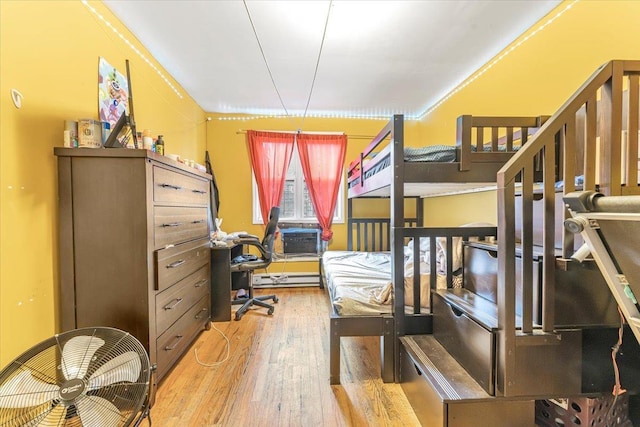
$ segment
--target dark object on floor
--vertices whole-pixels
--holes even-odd
[[[236,312],[234,320],[239,320],[253,304],[268,309],[267,314],[272,315],[275,307],[263,301],[271,299],[275,303],[279,302],[275,295],[269,295],[254,297],[253,292],[253,273],[255,269],[262,269],[267,267],[272,261],[273,248],[279,215],[279,207],[272,207],[270,213],[269,221],[265,229],[265,234],[261,243],[256,237],[242,237],[233,241],[238,244],[256,247],[260,253],[260,257],[253,255],[245,255],[235,258],[231,263],[231,272],[247,272],[249,275],[248,298],[239,296],[231,302],[234,305],[243,304]],[[234,261],[244,256],[243,260]]]
[[[611,426],[634,427],[628,417],[629,407],[629,398],[628,394],[622,394],[614,401],[614,395],[605,395],[595,398],[584,397],[554,400],[536,400],[536,425],[543,427],[556,427],[561,426],[566,427],[577,426],[606,427]]]

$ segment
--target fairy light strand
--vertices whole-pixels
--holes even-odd
[[[109,21],[92,6],[91,6],[87,0],[82,0],[82,4],[86,6],[94,15],[110,29],[130,48],[146,63],[157,73],[160,77],[173,91],[180,99],[184,99],[181,93],[170,81],[158,67],[128,39]]]
[[[417,120],[421,120],[429,115],[456,94],[468,86],[484,74],[511,53],[529,40],[552,23],[577,3],[580,0],[575,0],[547,20],[532,32],[521,39],[517,42],[506,49],[501,54],[478,71],[465,80],[442,98],[435,104],[416,117]]]
[[[418,121],[433,113],[439,107],[479,78],[510,54],[547,27],[575,5],[580,0],[574,0],[520,40],[510,46],[486,65],[459,84],[434,104],[421,113],[416,115],[405,114],[405,120]],[[376,115],[328,113],[309,114],[305,108],[305,114],[291,114],[287,111],[276,85],[259,42],[255,28],[251,22],[257,40],[270,76],[283,108],[286,114],[239,116],[217,117],[218,121],[243,121],[265,119],[277,119],[301,117],[304,121],[305,117],[326,119],[330,118],[380,120],[388,120],[388,115],[380,116]],[[151,67],[179,98],[183,100],[183,96],[159,68],[109,21],[85,0],[81,1],[106,27],[110,29],[147,64]],[[251,18],[247,8],[247,15]]]

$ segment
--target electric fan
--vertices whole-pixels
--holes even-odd
[[[149,359],[143,345],[129,333],[113,328],[95,327],[74,330],[56,335],[26,351],[0,372],[0,427],[22,426],[111,427],[130,425],[139,414],[137,424],[147,415],[151,372]]]

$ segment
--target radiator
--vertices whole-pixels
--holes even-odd
[[[253,274],[253,284],[254,288],[294,287],[314,287],[319,286],[319,274],[311,272],[299,272],[295,273],[269,274]]]

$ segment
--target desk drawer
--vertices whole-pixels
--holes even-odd
[[[156,286],[156,290],[163,290],[167,288],[203,266],[209,264],[210,257],[209,254],[209,238],[189,242],[173,247],[156,251],[156,269],[157,275]]]
[[[490,395],[494,395],[495,361],[495,336],[493,332],[481,326],[461,311],[449,304],[441,295],[433,293],[433,334],[438,341],[464,368],[475,381]]]
[[[194,304],[205,295],[209,295],[210,283],[210,272],[208,266],[206,265],[197,271],[184,278],[173,286],[156,295],[156,325],[157,333],[161,334],[188,310]]]
[[[162,377],[166,372],[180,356],[190,344],[200,329],[204,329],[210,318],[209,298],[205,296],[194,305],[164,333],[158,337],[156,343],[157,347],[157,360],[158,376]]]
[[[200,237],[208,237],[208,222],[207,224],[208,213],[207,208],[193,207],[174,207],[154,206],[154,244],[155,248],[161,248],[167,245],[180,243]]]
[[[153,169],[154,179],[154,203],[161,203],[199,205],[207,206],[209,199],[209,182],[205,180],[183,174],[167,169],[155,166]]]

